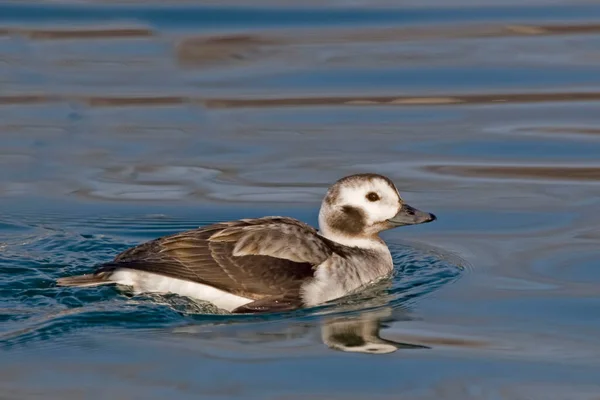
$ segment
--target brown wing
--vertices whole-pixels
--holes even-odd
[[[255,299],[299,292],[300,286],[305,279],[313,276],[314,267],[327,259],[332,253],[332,243],[318,235],[315,229],[299,221],[289,218],[268,218],[250,219],[218,224],[154,240],[128,250],[117,256],[113,262],[104,265],[96,272],[105,272],[120,268],[130,268],[206,284],[236,294]]]

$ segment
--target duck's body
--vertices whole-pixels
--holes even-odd
[[[102,265],[92,274],[58,279],[58,284],[65,286],[91,286],[113,283],[130,286],[137,292],[173,293],[210,302],[225,310],[238,313],[288,310],[306,306],[312,306],[346,295],[365,285],[389,275],[393,268],[391,255],[386,245],[377,235],[379,231],[403,224],[428,222],[434,219],[433,215],[421,212],[403,204],[392,182],[378,175],[364,174],[347,177],[339,181],[330,189],[321,209],[319,220],[321,232],[298,220],[285,217],[269,217],[220,223],[197,229],[164,237],[145,243],[119,254],[112,262]],[[371,205],[378,202],[377,208]]]

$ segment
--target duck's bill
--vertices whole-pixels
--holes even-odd
[[[430,213],[424,212],[412,207],[407,204],[404,204],[398,213],[392,218],[387,221],[394,226],[412,225],[426,223],[433,221],[437,219],[435,215]]]

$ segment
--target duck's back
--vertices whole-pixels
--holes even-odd
[[[221,223],[160,238],[138,245],[119,254],[112,262],[100,265],[93,276],[65,278],[60,284],[76,286],[78,282],[90,286],[100,281],[121,283],[132,286],[140,291],[169,291],[201,298],[208,289],[213,302],[216,295],[212,289],[248,300],[247,302],[278,302],[278,307],[295,308],[302,305],[300,290],[302,285],[314,277],[315,268],[333,255],[332,243],[318,235],[315,229],[295,219],[278,217],[269,217]],[[204,289],[192,288],[189,283],[200,285]]]

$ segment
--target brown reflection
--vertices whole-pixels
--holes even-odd
[[[532,132],[538,132],[546,134],[567,134],[592,135],[600,135],[600,129],[596,128],[588,128],[566,127],[559,128],[551,127],[544,127],[546,128],[528,129],[517,129],[514,131],[518,133],[523,132],[527,133]]]
[[[424,167],[425,170],[441,174],[467,177],[508,178],[547,179],[582,181],[596,181],[600,180],[600,167],[583,167],[561,166],[554,167],[550,166],[482,166],[460,165],[452,165],[448,166],[430,166]]]
[[[177,47],[177,59],[180,64],[184,66],[206,66],[221,65],[229,63],[234,63],[238,64],[246,60],[257,57],[264,57],[266,54],[263,46],[276,44],[277,42],[272,39],[264,39],[260,37],[244,34],[242,35],[229,35],[191,38],[181,41]]]
[[[511,25],[493,25],[474,25],[438,26],[392,28],[394,27],[357,29],[337,28],[315,29],[276,30],[263,32],[259,35],[241,34],[227,34],[216,36],[197,36],[184,39],[180,42],[178,56],[181,63],[200,63],[213,55],[230,57],[232,53],[262,45],[278,45],[282,46],[346,43],[376,42],[449,39],[513,37],[517,36],[595,34],[600,32],[600,24],[554,25],[550,24],[542,25],[529,24]]]
[[[214,99],[183,96],[81,96],[33,94],[0,95],[0,105],[18,105],[58,102],[81,102],[93,107],[148,106],[154,106],[175,105],[185,103],[194,103],[212,109],[258,107],[270,107],[331,106],[408,106],[439,105],[523,103],[594,101],[600,101],[600,92],[571,92],[569,93],[533,93],[454,95],[442,96],[413,96],[333,97],[266,98],[242,99]]]
[[[39,94],[29,94],[27,95],[0,95],[0,105],[24,105],[31,104],[48,103],[52,102],[61,101],[62,99],[58,96]]]
[[[43,29],[4,28],[0,30],[0,35],[21,35],[33,40],[46,40],[69,39],[98,39],[121,38],[149,37],[154,35],[152,30],[145,28],[99,28],[95,29],[77,28],[69,29],[59,28],[51,29],[53,28]]]
[[[78,99],[78,100],[86,103],[90,106],[100,107],[105,106],[117,107],[122,106],[160,106],[181,104],[189,100],[184,97],[176,96],[150,96],[148,97],[91,97]]]
[[[523,24],[519,25],[499,25],[495,26],[483,25],[435,27],[417,28],[376,29],[358,33],[354,32],[339,36],[349,41],[354,41],[367,39],[372,41],[429,39],[476,38],[483,38],[488,37],[492,38],[501,37],[523,36],[536,35],[562,35],[585,34],[594,34],[600,32],[600,24],[556,25],[545,25]]]
[[[529,103],[579,101],[600,101],[600,92],[572,92],[568,93],[524,93],[502,94],[481,94],[449,96],[391,96],[353,97],[312,97],[290,98],[248,99],[204,99],[204,105],[208,108],[264,107],[333,105],[364,106],[374,105],[397,106],[448,105],[469,104],[481,104],[492,103],[496,104],[509,103]]]
[[[549,24],[545,25],[524,24],[518,25],[470,25],[413,27],[393,28],[395,27],[352,29],[340,27],[319,29],[268,30],[257,33],[206,35],[194,36],[182,39],[177,45],[177,61],[180,65],[188,67],[205,67],[237,65],[255,61],[263,61],[275,55],[284,63],[306,62],[306,54],[302,53],[308,49],[331,45],[348,44],[384,43],[389,42],[398,43],[419,40],[442,40],[484,38],[495,38],[529,36],[570,35],[593,34],[600,32],[600,24],[556,25]]]

